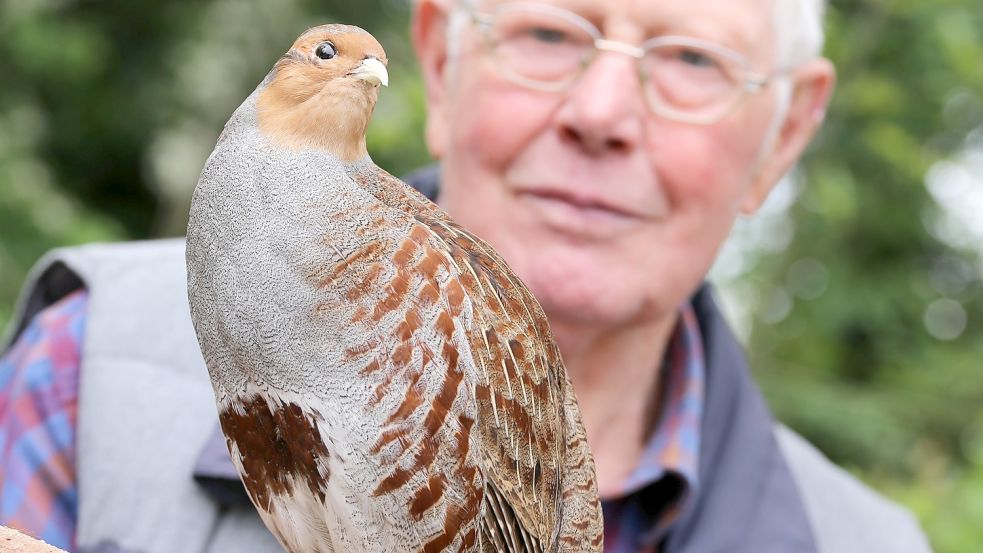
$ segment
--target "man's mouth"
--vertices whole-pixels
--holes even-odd
[[[516,197],[522,205],[526,206],[537,220],[553,230],[569,236],[591,239],[603,239],[622,234],[634,226],[644,222],[645,218],[642,214],[595,195],[579,194],[573,191],[557,187],[535,187],[517,191]]]
[[[540,200],[565,203],[576,209],[589,213],[605,214],[618,217],[639,217],[640,215],[602,197],[581,194],[568,190],[557,188],[543,187],[522,192]]]

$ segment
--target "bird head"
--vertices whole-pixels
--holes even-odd
[[[373,36],[358,27],[333,24],[313,28],[302,34],[276,64],[258,98],[257,117],[261,131],[276,145],[292,149],[314,148],[326,150],[345,161],[355,161],[367,155],[365,147],[365,133],[378,96],[379,85],[388,86],[387,59],[383,48]]]

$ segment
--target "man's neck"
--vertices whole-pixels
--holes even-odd
[[[551,321],[553,332],[559,345],[579,402],[590,445],[594,453],[600,493],[604,497],[615,494],[634,468],[645,447],[648,435],[659,413],[658,399],[663,356],[679,315],[674,312],[661,319],[605,332]]]

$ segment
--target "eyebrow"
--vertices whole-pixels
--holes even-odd
[[[688,36],[705,40],[716,43],[747,55],[751,55],[755,43],[749,33],[738,29],[735,25],[718,25],[712,24],[710,19],[699,17],[683,17],[677,16],[666,18],[657,26],[655,36],[668,34]]]

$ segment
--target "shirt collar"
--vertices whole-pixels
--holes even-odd
[[[662,370],[661,402],[662,408],[658,420],[638,464],[626,481],[620,495],[625,496],[637,491],[660,479],[668,473],[674,473],[683,479],[686,495],[694,494],[699,482],[698,472],[700,445],[700,426],[703,414],[705,370],[702,338],[693,308],[688,302],[680,311],[679,320],[666,352]]]

